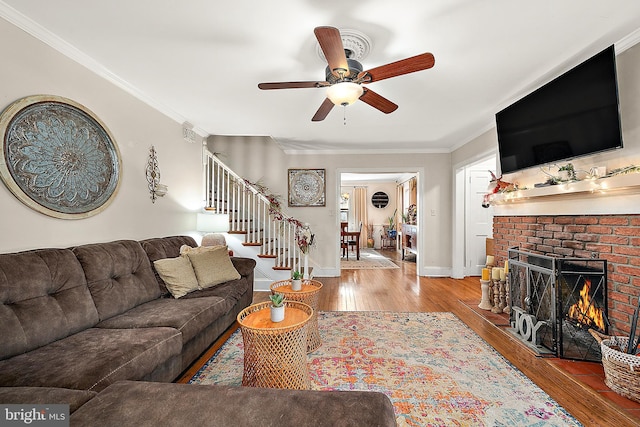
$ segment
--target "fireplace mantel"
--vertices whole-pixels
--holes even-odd
[[[601,214],[640,213],[640,173],[629,173],[606,178],[570,182],[562,184],[527,189],[495,194],[491,198],[491,203],[494,207],[494,215],[537,215],[560,214]]]

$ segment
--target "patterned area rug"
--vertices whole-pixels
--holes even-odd
[[[334,312],[319,312],[319,327],[323,345],[308,356],[312,388],[319,390],[371,390],[384,392],[392,400],[399,426],[577,426],[581,424],[455,316],[451,313]],[[243,344],[239,329],[191,380],[190,383],[241,385],[243,365]]]
[[[349,259],[341,258],[340,265],[341,263],[341,269],[390,269],[399,268],[399,266],[373,249],[363,248],[360,251],[360,260],[356,260],[356,256],[355,252],[349,254]]]

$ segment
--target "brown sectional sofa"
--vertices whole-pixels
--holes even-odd
[[[214,287],[193,292],[179,299],[172,298],[152,265],[154,260],[179,256],[181,245],[196,246],[196,242],[188,236],[173,236],[139,241],[128,240],[91,244],[64,249],[43,249],[0,255],[0,403],[48,404],[67,403],[70,407],[72,425],[95,425],[94,420],[100,415],[101,425],[141,425],[171,425],[200,424],[198,414],[203,404],[218,412],[223,407],[235,408],[262,425],[270,425],[269,417],[278,419],[277,413],[261,407],[273,405],[274,396],[286,396],[289,392],[238,387],[234,390],[218,386],[165,384],[174,380],[234,322],[238,313],[252,302],[255,260],[232,256],[231,261],[241,277]],[[335,414],[324,419],[329,422],[340,412],[340,405],[349,404],[346,420],[355,421],[374,411],[379,422],[370,425],[395,425],[392,408],[386,396],[375,393],[348,394],[349,400],[335,392],[298,392],[280,406],[282,411],[301,412],[311,404]],[[243,417],[229,413],[210,425],[232,425]],[[144,407],[147,419],[137,419],[140,414],[122,411],[126,408]],[[252,409],[240,403],[243,399],[255,402]],[[168,408],[180,408],[177,413],[167,412]],[[194,415],[184,418],[190,410]]]

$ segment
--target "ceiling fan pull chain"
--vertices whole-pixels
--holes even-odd
[[[345,127],[347,123],[346,120],[346,106],[348,105],[344,104],[343,105],[343,117]]]

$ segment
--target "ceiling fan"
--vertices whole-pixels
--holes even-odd
[[[398,106],[394,103],[362,85],[405,74],[428,69],[434,66],[435,58],[431,53],[425,53],[364,71],[362,65],[356,60],[348,57],[348,52],[344,48],[339,29],[332,27],[323,26],[314,28],[314,33],[328,63],[326,70],[326,81],[277,82],[269,83],[261,83],[257,86],[262,90],[301,88],[327,88],[327,97],[313,116],[312,121],[323,121],[335,105],[350,105],[358,99],[387,114],[396,110]]]

